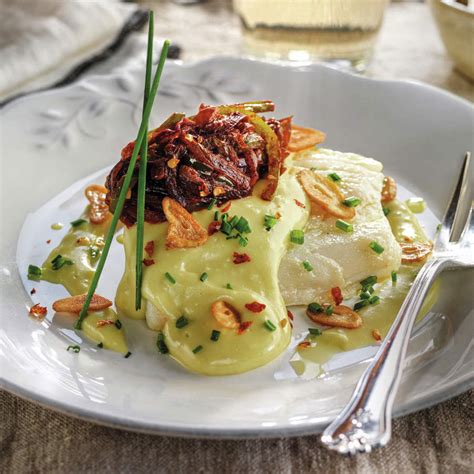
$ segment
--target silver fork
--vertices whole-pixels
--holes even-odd
[[[419,272],[390,330],[375,357],[360,379],[349,402],[344,409],[322,434],[321,442],[329,448],[344,453],[370,452],[373,448],[386,445],[391,436],[391,419],[393,403],[400,381],[404,365],[404,361],[411,332],[417,315],[421,308],[424,299],[435,278],[445,269],[474,266],[474,215],[472,207],[470,164],[470,152],[465,157],[459,178],[439,231],[431,257]],[[467,220],[466,208],[469,203]]]

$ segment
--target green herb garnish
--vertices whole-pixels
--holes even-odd
[[[210,335],[210,340],[217,342],[220,336],[221,332],[217,330],[212,330],[211,337]]]
[[[365,299],[370,299],[371,296],[369,292],[362,292],[359,297],[361,298],[359,299],[367,300]]]
[[[80,218],[75,220],[69,223],[73,227],[77,227],[85,223],[87,223],[87,220],[83,219],[84,218]]]
[[[393,283],[396,283],[397,281],[397,272],[393,271],[391,273],[391,279]]]
[[[28,273],[27,275],[28,279],[36,281],[40,281],[42,273],[42,269],[39,267],[30,264],[28,267]]]
[[[332,305],[328,305],[325,309],[324,311],[326,315],[330,315],[329,316],[333,314],[334,310]]]
[[[199,278],[201,282],[205,282],[208,278],[208,274],[205,272],[203,272],[200,276]]]
[[[292,230],[290,234],[290,241],[295,244],[302,245],[304,242],[304,231],[295,229],[296,230]]]
[[[323,308],[320,304],[316,302],[313,302],[308,305],[307,310],[313,313],[319,313],[323,312],[324,309]]]
[[[82,329],[82,320],[86,317],[89,306],[96,289],[107,258],[116,229],[126,198],[132,180],[136,162],[143,141],[147,132],[147,123],[149,119],[160,80],[162,72],[169,48],[169,41],[165,39],[162,49],[158,65],[154,77],[140,127],[132,154],[117,201],[102,253],[92,280],[84,303],[78,319],[75,324],[75,329]]]
[[[341,181],[341,177],[336,173],[335,172],[333,173],[328,174],[328,176],[332,181],[337,182]]]
[[[376,282],[377,284],[377,276],[371,275],[373,276],[369,276],[360,282],[360,284],[363,286],[361,287],[366,287],[373,286]]]
[[[201,345],[196,346],[192,351],[195,354],[200,352],[201,350],[202,352],[203,346]]]
[[[337,228],[347,233],[349,233],[353,232],[353,225],[343,220],[339,219],[337,219],[335,224]]]
[[[172,284],[175,284],[176,282],[175,278],[168,272],[167,271],[164,275],[167,280]]]
[[[217,199],[213,198],[210,202],[207,207],[208,210],[212,210],[212,209],[215,205],[217,203]]]
[[[360,206],[361,201],[359,198],[355,197],[350,197],[343,200],[342,203],[344,205],[347,207],[352,207],[350,208],[357,207],[359,204]]]
[[[354,305],[354,310],[356,311],[365,307],[369,305],[369,301],[367,300],[363,300],[358,302]]]
[[[374,305],[379,303],[380,301],[380,297],[376,295],[372,296],[369,300],[369,304]]]
[[[165,342],[165,337],[161,330],[159,332],[157,338],[157,344],[156,342],[159,352],[162,354],[166,354],[170,351],[169,350]]]
[[[233,289],[232,285],[229,283],[227,283],[226,286],[227,289]]]
[[[276,326],[274,325],[272,321],[268,320],[265,320],[264,325],[266,328],[267,329],[272,332],[276,330]]]
[[[135,296],[135,310],[141,309],[142,294],[143,264],[144,221],[145,207],[146,185],[148,142],[148,117],[145,116],[146,106],[150,92],[153,55],[154,19],[154,14],[152,10],[149,13],[149,21],[147,51],[144,91],[142,118],[142,126],[144,127],[145,133],[141,143],[137,193],[137,212],[136,255],[136,273]]]
[[[265,215],[264,218],[264,228],[268,231],[269,231],[275,226],[278,221],[278,220],[275,216],[271,215]]]
[[[313,336],[318,336],[322,335],[322,331],[320,329],[316,328],[308,328],[309,334]]]
[[[389,208],[385,207],[382,208],[382,209],[385,216],[388,216],[390,214],[391,210]]]
[[[250,233],[251,231],[251,229],[247,219],[242,216],[241,216],[237,223],[235,224],[235,228],[238,232],[242,234],[245,233]]]
[[[67,347],[67,351],[71,350],[76,353],[79,353],[81,349],[80,346],[76,345],[70,345]]]
[[[175,324],[176,328],[180,329],[188,325],[189,324],[189,320],[188,319],[184,314],[177,319]]]
[[[64,265],[73,265],[74,263],[73,261],[60,255],[57,255],[51,262],[53,270],[57,270],[61,269]]]
[[[117,319],[114,324],[115,324],[116,328],[120,330],[122,328],[122,324],[120,320],[118,319]]]
[[[371,243],[370,241],[369,248],[370,248],[376,253],[380,255],[380,254],[384,252],[384,248],[381,245],[374,241],[372,241]]]
[[[309,272],[313,270],[313,267],[309,261],[303,261],[302,266],[303,264],[304,269]]]
[[[103,343],[101,342],[100,341],[97,345],[98,348],[103,348]]]

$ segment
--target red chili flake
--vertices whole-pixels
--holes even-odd
[[[294,320],[294,316],[292,312],[289,310],[287,310],[287,314],[289,319],[292,321]]]
[[[304,341],[300,343],[299,342],[298,347],[299,349],[303,349],[307,348],[311,346],[311,343],[308,341]]]
[[[47,313],[47,308],[43,307],[39,304],[36,304],[30,308],[29,313],[32,316],[36,318],[41,319],[45,317]]]
[[[145,252],[149,255],[147,256],[152,257],[154,252],[154,241],[149,241],[145,246]]]
[[[238,333],[239,335],[246,331],[252,324],[254,322],[250,321],[245,321],[241,323],[239,329],[238,328]]]
[[[294,199],[295,202],[297,206],[298,206],[304,209],[306,208],[306,205],[298,200],[296,199]]]
[[[208,235],[210,236],[220,231],[221,223],[217,221],[213,221],[209,224],[208,229]]]
[[[143,264],[148,267],[149,266],[154,265],[152,264],[156,264],[155,263],[154,259],[143,259]]]
[[[111,325],[115,324],[115,321],[111,320],[99,320],[96,325],[97,328],[107,325]]]
[[[380,333],[379,330],[375,329],[372,331],[372,335],[376,341],[381,341],[382,338]]]
[[[343,299],[343,296],[340,287],[335,287],[331,289],[331,294],[334,301],[336,305],[340,305],[342,303]]]
[[[30,292],[30,295],[32,295],[36,293],[36,289],[34,288],[32,288]]]
[[[233,263],[235,264],[239,264],[249,262],[251,261],[251,259],[249,255],[245,253],[241,254],[236,252],[233,252]]]
[[[255,313],[259,313],[263,311],[266,307],[266,305],[258,302],[257,301],[253,301],[255,302],[245,304],[245,308],[246,308],[250,311]]]
[[[49,239],[45,242],[48,244],[52,243],[51,242],[51,239]]]
[[[224,213],[228,212],[231,206],[232,202],[230,200],[228,203],[224,205],[225,206],[221,208],[221,212]]]

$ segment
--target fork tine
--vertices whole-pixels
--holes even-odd
[[[461,219],[463,214],[462,209],[463,208],[469,193],[470,187],[470,176],[471,156],[471,152],[466,152],[460,174],[455,188],[445,214],[438,237],[436,244],[436,247],[445,245],[459,239],[464,227],[465,219]]]

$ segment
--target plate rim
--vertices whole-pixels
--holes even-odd
[[[326,424],[320,422],[282,428],[282,426],[246,428],[195,428],[164,424],[154,421],[149,423],[125,418],[116,415],[99,413],[91,408],[75,406],[71,408],[71,403],[36,393],[8,380],[2,375],[0,379],[0,388],[21,398],[57,412],[83,420],[98,423],[105,426],[143,433],[180,437],[220,439],[267,438],[302,436],[320,433]],[[191,69],[197,67],[212,67],[214,63],[224,62],[259,64],[277,69],[292,69],[315,73],[330,70],[336,75],[349,76],[355,81],[376,83],[399,87],[404,86],[427,90],[434,94],[440,94],[464,107],[470,111],[474,119],[474,105],[467,100],[435,86],[412,80],[380,79],[352,74],[324,64],[307,64],[291,66],[283,63],[261,61],[257,59],[228,56],[215,56],[208,59],[183,64],[180,60],[170,62],[173,69]],[[474,387],[474,374],[469,373],[424,397],[412,399],[395,411],[393,416],[397,417],[432,406],[454,397]],[[122,76],[132,71],[141,69],[144,65],[134,65],[125,69],[106,74],[95,74],[86,76],[75,82],[64,86],[36,92],[9,102],[0,108],[0,117],[17,105],[33,98],[57,94],[87,83]],[[37,207],[42,207],[43,203]]]

